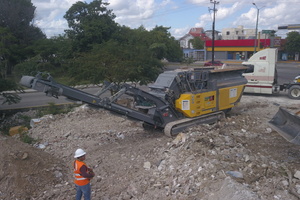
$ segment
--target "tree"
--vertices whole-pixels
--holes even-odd
[[[11,79],[7,79],[13,74],[14,66],[32,55],[33,52],[28,47],[33,44],[34,41],[38,39],[45,38],[45,36],[39,28],[35,27],[32,23],[34,16],[35,8],[31,2],[31,0],[0,0],[0,71],[1,69],[0,78],[0,89],[1,95],[5,98],[4,103],[16,103],[20,98],[15,94],[9,94],[4,92],[10,90],[18,90],[19,88],[15,82]]]
[[[74,58],[73,57],[72,46],[71,40],[63,36],[59,36],[57,37],[53,37],[49,39],[44,39],[36,41],[30,48],[34,53],[34,55],[23,62],[18,64],[15,66],[16,70],[15,71],[16,75],[27,74],[31,74],[33,75],[38,73],[36,72],[48,72],[57,77],[65,76],[69,65],[70,59]]]
[[[16,39],[8,29],[0,27],[0,93],[4,98],[3,104],[6,103],[10,104],[19,102],[20,100],[19,96],[13,93],[9,93],[5,91],[12,90],[18,90],[19,88],[15,82],[11,80],[7,80],[6,76],[8,61],[6,58],[9,57],[10,54],[15,47],[14,43]]]
[[[20,100],[21,99],[17,94],[8,92],[6,91],[12,90],[16,90],[14,91],[21,90],[21,88],[13,81],[5,79],[0,76],[0,93],[2,97],[3,95],[4,100],[2,104],[8,103],[9,104],[18,103]]]
[[[5,56],[1,55],[2,59],[5,60],[7,68],[6,69],[6,74],[11,75],[13,70],[13,66],[26,58],[28,53],[26,48],[33,43],[37,39],[45,38],[45,36],[40,29],[32,25],[32,22],[34,17],[34,13],[36,8],[31,2],[31,0],[0,0],[0,27],[4,28],[10,32],[15,38],[13,45],[16,47],[14,48],[10,48],[7,52]]]
[[[170,61],[180,61],[182,58],[182,51],[180,47],[179,43],[174,37],[173,38],[169,32],[170,27],[157,26],[152,30],[150,32],[150,37],[151,39],[149,40],[150,44],[151,42],[150,47],[158,59],[162,59],[165,58]]]
[[[1,75],[0,75],[2,78],[6,78],[8,68],[10,63],[9,62],[10,59],[16,59],[13,57],[15,52],[16,52],[17,46],[16,44],[17,38],[13,36],[13,34],[8,30],[10,29],[6,28],[0,27],[0,69]]]
[[[82,81],[87,79],[95,84],[105,80],[119,84],[126,81],[137,82],[141,84],[146,84],[155,80],[163,68],[163,64],[160,60],[164,58],[171,59],[182,59],[182,52],[177,41],[171,36],[166,27],[156,27],[152,30],[148,31],[142,26],[136,29],[131,29],[124,26],[123,27],[119,26],[118,28],[111,37],[112,37],[109,41],[94,45],[91,51],[80,54],[75,61],[72,68],[70,68],[70,72],[75,81]]]
[[[291,32],[290,32],[287,34],[286,43],[285,47],[287,52],[290,53],[300,52],[300,33],[295,31]]]
[[[94,44],[100,44],[110,39],[112,34],[117,30],[117,24],[114,20],[115,16],[112,12],[112,10],[109,10],[105,7],[110,4],[99,0],[95,0],[88,4],[84,2],[79,1],[72,6],[66,13],[64,17],[67,21],[70,29],[65,31],[67,33],[68,37],[72,39],[74,43],[74,49],[77,51],[82,52],[90,50]]]
[[[119,34],[115,34],[113,39],[103,43],[94,45],[92,51],[81,55],[82,57],[77,58],[70,72],[75,79],[79,81],[88,79],[94,83],[98,83],[105,80],[119,84],[127,81],[138,82],[141,84],[146,84],[154,80],[161,71],[163,66],[160,60],[156,56],[148,43],[145,36],[150,33],[142,28],[136,29],[131,29],[127,27],[120,27],[120,31]]]
[[[204,49],[204,42],[198,37],[196,37],[190,40],[190,41],[192,44],[194,49]]]

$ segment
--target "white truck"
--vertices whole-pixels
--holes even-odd
[[[252,69],[250,73],[245,73],[243,74],[248,81],[248,82],[244,91],[246,93],[254,93],[269,94],[278,93],[281,91],[288,91],[289,98],[294,99],[300,99],[300,75],[295,78],[292,83],[285,83],[281,85],[278,84],[276,65],[277,61],[277,56],[278,50],[275,48],[269,48],[263,50],[256,53],[251,57],[250,57],[248,61],[243,62],[242,64],[247,66]],[[298,73],[300,74],[300,69]]]
[[[278,50],[274,48],[269,48],[258,52],[251,57],[248,61],[241,63],[244,65],[248,66],[248,74],[247,72],[243,74],[248,81],[245,88],[244,93],[253,93],[268,94],[279,93],[280,91],[287,90],[288,92],[288,96],[293,99],[300,99],[300,75],[296,76],[292,83],[285,83],[280,86],[278,82],[276,66]],[[275,116],[269,121],[269,125],[272,129],[276,131],[288,141],[295,144],[300,145],[300,111],[295,111],[287,109],[288,108],[279,107],[279,109]]]

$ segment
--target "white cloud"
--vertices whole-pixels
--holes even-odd
[[[177,28],[173,29],[173,36],[177,39],[184,36],[184,35],[188,33],[191,27],[184,27],[182,28]]]
[[[272,4],[263,4],[263,2],[260,2],[262,6],[258,6],[258,9],[254,6],[251,7],[248,11],[240,15],[233,23],[234,26],[240,25],[244,25],[244,27],[249,28],[255,28],[258,10],[259,8],[258,29],[261,30],[277,30],[278,26],[292,24],[298,24],[299,22],[297,17],[295,17],[299,11],[298,7],[300,2],[299,1],[297,5],[293,6],[288,5],[288,2],[284,3]],[[288,31],[285,30],[278,30],[277,33],[280,36],[285,37],[286,32]]]
[[[33,5],[37,7],[36,12],[36,14],[34,24],[39,27],[40,27],[43,32],[49,37],[58,35],[59,34],[63,34],[65,29],[67,29],[67,23],[63,16],[66,12],[73,4],[77,2],[77,0],[32,0]]]
[[[107,2],[109,3],[109,4],[108,8],[113,10],[113,13],[117,16],[115,20],[120,24],[125,24],[130,27],[134,28],[140,26],[142,21],[147,20],[153,16],[155,9],[155,4],[154,0],[111,0]]]
[[[212,10],[210,14],[207,8],[213,8],[213,4],[208,0],[103,0],[109,3],[108,9],[112,9],[116,17],[116,22],[122,25],[128,26],[132,28],[136,28],[142,25],[147,29],[151,29],[156,25],[161,25],[167,27],[173,27],[169,30],[173,36],[180,37],[187,33],[190,27],[202,27],[205,29],[211,29],[212,21]],[[218,10],[216,13],[216,29],[220,31],[223,28],[230,28],[242,25],[246,28],[255,28],[256,20],[257,8],[251,3],[255,2],[260,9],[259,24],[259,29],[272,29],[276,30],[278,26],[282,25],[295,24],[299,23],[298,17],[300,2],[299,0],[255,0],[249,1],[243,0],[239,1],[233,0],[219,0],[216,6]],[[44,31],[49,36],[62,34],[64,30],[68,28],[66,20],[63,17],[66,12],[77,0],[32,0],[32,3],[37,7],[36,16],[34,23]],[[85,0],[89,4],[92,0]]]

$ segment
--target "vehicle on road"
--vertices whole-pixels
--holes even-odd
[[[223,66],[221,65],[225,64],[220,61],[207,61],[209,62],[205,62],[204,65],[205,66]]]
[[[277,56],[278,50],[275,48],[270,48],[262,50],[256,53],[246,61],[242,63],[243,65],[254,70],[249,70],[249,73],[244,73],[244,75],[248,81],[245,88],[245,93],[250,93],[271,94],[278,93],[281,91],[288,91],[288,97],[292,99],[296,99],[300,100],[300,75],[296,76],[290,83],[279,84],[278,81],[277,68],[276,70]],[[300,145],[300,111],[289,110],[285,108],[280,107],[277,113],[269,122],[271,128],[276,131],[288,141],[292,143]]]
[[[278,84],[278,78],[276,66],[278,50],[275,48],[269,48],[263,50],[256,53],[246,61],[242,63],[243,65],[253,69],[252,72],[244,73],[245,78],[248,80],[244,93],[250,93],[271,94],[278,93],[281,91],[288,91],[288,97],[292,99],[300,99],[300,76],[297,76],[289,83]],[[300,70],[299,73],[300,74]]]

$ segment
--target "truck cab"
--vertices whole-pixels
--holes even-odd
[[[267,94],[278,93],[280,90],[278,85],[277,84],[277,73],[276,69],[277,53],[278,50],[274,48],[269,48],[258,52],[253,55],[249,60],[242,63],[243,65],[253,69],[253,72],[243,74],[248,81],[244,92],[247,93],[260,93]]]

